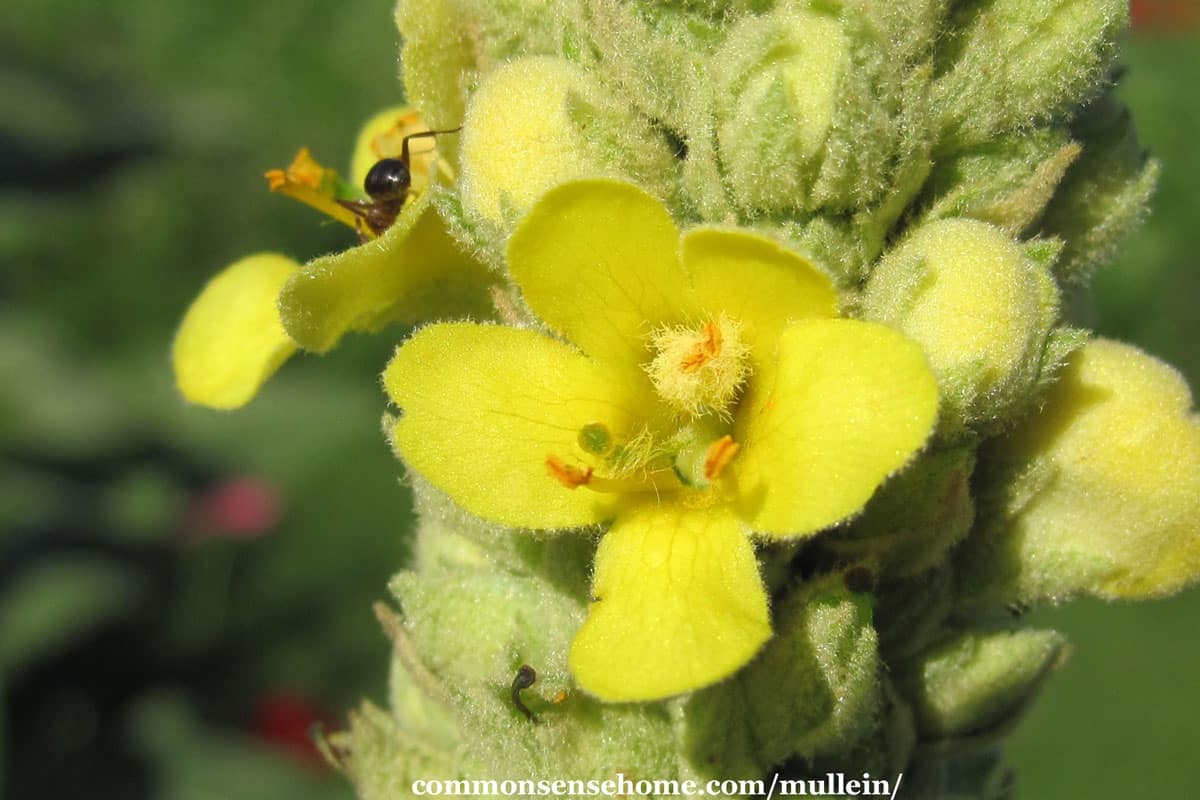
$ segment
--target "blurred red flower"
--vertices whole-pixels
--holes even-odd
[[[1135,29],[1153,29],[1165,31],[1195,29],[1200,22],[1200,3],[1195,0],[1132,0],[1131,5],[1132,24]]]
[[[303,762],[313,765],[324,765],[325,761],[312,738],[313,726],[329,728],[329,717],[309,699],[298,694],[282,692],[263,695],[255,705],[252,724],[254,735],[267,744],[277,747]]]
[[[236,538],[252,538],[266,534],[278,521],[281,515],[283,502],[279,492],[271,483],[253,476],[246,476],[227,480],[198,494],[192,504],[190,529],[208,536]]]

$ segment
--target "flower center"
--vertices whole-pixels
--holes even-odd
[[[652,335],[650,345],[655,354],[646,369],[660,398],[675,410],[694,417],[712,413],[727,418],[729,410],[749,372],[749,348],[741,339],[739,323],[723,315],[718,319],[708,321],[698,326],[678,326],[661,329]]]

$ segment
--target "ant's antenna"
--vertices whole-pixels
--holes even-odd
[[[407,165],[409,164],[409,140],[416,138],[432,137],[443,134],[455,133],[461,131],[462,125],[452,129],[424,131],[407,135],[403,138],[400,159],[403,162]]]

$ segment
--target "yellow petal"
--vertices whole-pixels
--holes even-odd
[[[903,466],[927,439],[937,417],[937,386],[919,346],[901,335],[876,323],[840,319],[790,323],[780,338],[778,362],[765,381],[757,383],[738,415],[735,439],[742,443],[742,451],[732,464],[743,517],[757,530],[780,535],[808,534],[827,527],[856,514],[888,475]]]
[[[282,255],[264,253],[246,257],[232,264],[210,281],[188,310],[175,337],[172,354],[176,383],[185,398],[192,402],[218,409],[233,409],[243,405],[253,398],[262,384],[297,348],[283,329],[277,308],[277,299],[281,288],[300,266]]]
[[[511,273],[532,310],[557,331],[598,361],[635,367],[648,359],[647,337],[657,326],[685,320],[693,308],[685,274],[677,259],[678,233],[664,206],[655,198],[630,184],[600,179],[567,183],[545,194],[511,237],[507,256]]]
[[[454,316],[489,315],[489,302],[486,290],[492,279],[485,267],[459,250],[447,232],[441,218],[431,206],[428,193],[411,200],[394,223],[378,238],[354,248],[309,262],[285,286],[280,297],[280,311],[287,331],[303,348],[321,353],[331,349],[347,331],[375,331],[392,322],[408,324]]]
[[[732,512],[722,505],[703,509],[648,504],[624,511],[601,542],[596,556],[593,597],[588,616],[571,647],[569,665],[583,689],[603,699],[613,701],[641,701],[654,700],[697,689],[726,678],[751,659],[771,634],[766,597],[752,546]]]
[[[580,447],[581,430],[588,425],[602,424],[616,440],[629,436],[638,420],[638,393],[627,391],[608,371],[566,345],[529,330],[465,323],[427,326],[400,347],[384,374],[385,389],[403,412],[392,433],[393,446],[408,465],[472,513],[491,522],[534,528],[560,528],[593,524],[611,517],[615,496],[563,485],[548,473],[547,458],[554,457],[580,470],[600,465],[596,456]]]
[[[740,323],[742,336],[754,349],[756,358],[769,358],[787,321],[811,318],[831,318],[837,315],[838,296],[830,280],[808,261],[770,239],[742,231],[699,227],[686,233],[682,241],[682,261],[690,274],[698,304],[714,317],[723,312]]]

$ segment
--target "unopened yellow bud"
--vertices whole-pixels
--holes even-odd
[[[1192,409],[1192,399],[1184,380],[1174,369],[1126,344],[1096,339],[1077,351],[1045,400],[1044,408],[999,442],[987,456],[997,471],[983,488],[981,518],[996,521],[969,539],[960,559],[963,595],[973,604],[1029,603],[1083,593],[1110,598],[1139,598],[1169,595],[1200,578],[1200,420]]]
[[[604,167],[570,115],[573,98],[594,98],[600,91],[584,70],[564,59],[540,56],[521,59],[504,65],[489,73],[471,100],[466,113],[462,137],[462,195],[467,209],[495,223],[505,223],[506,217],[523,214],[547,190],[567,180],[605,174]]]
[[[956,433],[966,426],[982,428],[1009,418],[1028,401],[1038,377],[1048,334],[1058,314],[1058,290],[1046,267],[1028,256],[1018,243],[994,225],[967,219],[946,219],[924,225],[883,258],[874,271],[864,293],[864,315],[898,329],[921,345],[938,381],[941,397],[940,430],[943,435]]]

